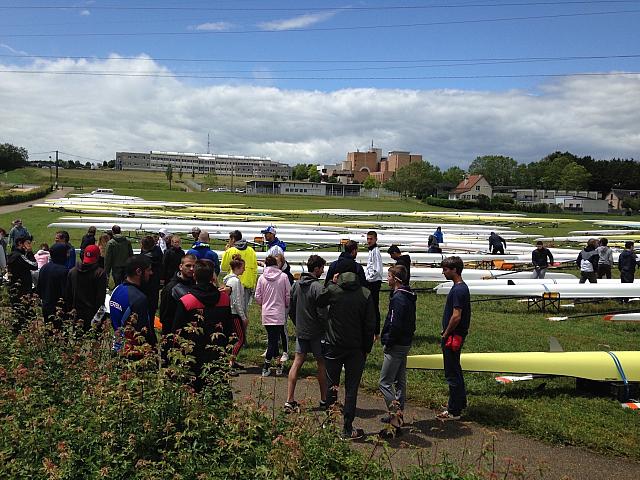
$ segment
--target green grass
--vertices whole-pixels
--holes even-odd
[[[575,445],[606,453],[640,459],[640,414],[623,410],[613,398],[594,397],[578,393],[572,379],[547,379],[506,386],[497,385],[493,375],[466,373],[469,396],[468,418],[492,428],[506,428],[550,443]],[[547,351],[549,336],[556,336],[566,351],[615,350],[638,350],[640,346],[640,325],[607,324],[597,317],[575,319],[564,322],[549,322],[541,312],[527,311],[526,305],[512,299],[492,302],[474,303],[471,330],[465,348],[465,352]],[[350,208],[362,210],[413,211],[443,211],[410,199],[323,198],[288,196],[252,196],[218,193],[189,193],[169,190],[162,173],[79,171],[63,171],[70,182],[85,182],[84,186],[114,188],[117,194],[138,195],[150,200],[182,201],[208,203],[244,203],[249,206],[284,209]],[[439,353],[439,336],[444,297],[420,292],[418,299],[418,319],[413,354]],[[409,402],[435,408],[446,400],[447,388],[441,372],[410,371],[409,376]],[[34,236],[36,245],[43,241],[53,242],[54,231],[46,226],[65,214],[34,208],[0,215],[0,226],[8,227],[14,218],[21,217]],[[530,224],[525,220],[511,226],[520,231],[547,236],[561,236],[572,230],[593,229],[593,225],[582,220],[596,218],[613,218],[605,215],[554,215],[531,216],[572,219],[570,223],[561,223],[556,227],[545,224]],[[266,343],[258,309],[253,305],[250,316],[249,347],[241,353],[240,361],[260,364]],[[367,362],[363,383],[365,389],[375,393],[382,359],[380,346],[376,345]],[[45,173],[48,181],[48,171],[33,173],[34,169],[23,169],[9,174],[14,184],[19,178],[30,184]],[[619,309],[619,305],[613,301],[601,304],[576,306],[575,314]],[[319,216],[303,216],[290,215],[285,221],[314,220],[336,220]],[[77,246],[84,231],[71,229],[72,242]],[[387,308],[388,296],[382,293],[380,307],[383,315]],[[313,363],[307,363],[302,374],[313,374]],[[376,220],[398,220],[397,216],[381,216]],[[369,220],[358,217],[364,224]]]

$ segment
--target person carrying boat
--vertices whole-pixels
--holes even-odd
[[[536,249],[532,250],[532,261],[534,269],[533,272],[533,279],[544,279],[546,274],[549,263],[553,264],[554,260],[553,256],[549,249],[545,248],[542,241],[537,241],[536,245]]]

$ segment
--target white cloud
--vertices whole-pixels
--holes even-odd
[[[83,9],[80,13],[81,16],[90,16],[91,14],[91,12],[89,10],[85,9],[84,11]]]
[[[15,49],[9,45],[8,44],[0,43],[0,48],[5,49],[14,54],[21,55],[28,55],[28,52],[27,52],[20,50]]]
[[[264,30],[280,31],[305,28],[318,23],[328,20],[336,15],[337,11],[330,11],[328,12],[324,12],[312,14],[307,14],[287,19],[283,19],[260,23],[258,26]]]
[[[538,86],[533,96],[531,91],[490,92],[467,90],[346,89],[330,92],[280,89],[275,87],[248,85],[225,85],[203,86],[173,78],[12,74],[0,72],[0,105],[12,115],[0,115],[0,143],[9,142],[36,151],[59,150],[92,158],[111,159],[116,151],[135,150],[206,151],[207,131],[212,133],[213,152],[233,154],[266,155],[283,162],[332,163],[343,160],[348,150],[367,148],[372,140],[384,150],[409,150],[444,168],[456,164],[465,167],[479,154],[507,154],[521,161],[534,161],[558,149],[599,158],[640,157],[640,76],[569,77]],[[141,74],[166,74],[171,72],[153,61],[109,59],[104,61],[38,60],[29,68],[53,72],[131,72]],[[0,63],[0,70],[15,70],[27,67]]]
[[[231,23],[222,21],[218,22],[212,22],[204,23],[188,27],[190,29],[200,31],[225,31],[230,29],[232,25]]]

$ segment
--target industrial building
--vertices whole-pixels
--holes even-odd
[[[173,152],[152,151],[148,153],[132,152],[116,152],[116,158],[115,169],[121,170],[165,171],[170,164],[175,173],[181,171],[185,173],[207,174],[211,173],[222,176],[254,177],[261,178],[290,178],[292,169],[289,165],[276,162],[267,157]]]

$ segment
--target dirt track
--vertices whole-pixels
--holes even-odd
[[[525,476],[507,478],[542,478],[551,479],[600,480],[611,478],[618,480],[637,480],[640,476],[640,462],[595,453],[575,447],[551,446],[539,441],[503,430],[490,430],[476,423],[462,421],[444,423],[435,419],[435,411],[408,405],[405,414],[404,435],[389,441],[390,450],[389,454],[394,470],[418,463],[417,452],[422,448],[422,457],[428,462],[440,461],[445,454],[452,461],[475,467],[480,461],[489,466],[495,458],[496,470],[503,471],[509,466],[509,471],[513,472],[523,466],[526,470]],[[272,400],[264,397],[274,391],[275,386],[277,408],[281,408],[286,398],[286,377],[260,377],[258,368],[251,368],[237,378],[234,383],[235,395],[238,400],[250,396],[257,400],[260,394],[263,401],[271,404]],[[384,425],[378,420],[385,412],[382,397],[360,392],[358,399],[358,411],[354,426],[365,430],[368,436],[377,434]],[[317,410],[319,395],[316,378],[299,380],[296,390],[296,400],[304,405],[302,409],[322,417],[326,414]],[[370,440],[352,444],[368,456],[375,447],[375,441]],[[378,447],[374,455],[382,454],[382,449]],[[385,457],[382,463],[390,463]]]

